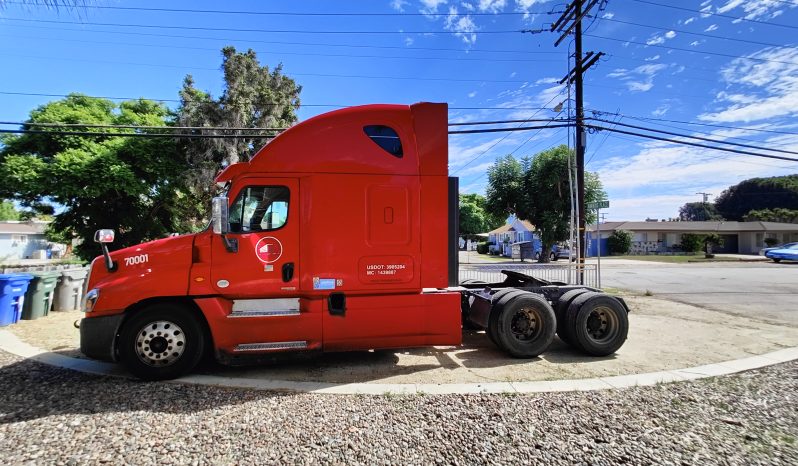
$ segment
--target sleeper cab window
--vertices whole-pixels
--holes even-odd
[[[399,136],[395,130],[389,126],[379,125],[370,125],[364,127],[364,133],[375,143],[386,152],[395,157],[402,158],[403,154],[402,144]]]
[[[288,210],[290,194],[289,188],[285,186],[248,186],[241,190],[230,208],[229,215],[230,232],[245,233],[277,230],[284,226],[288,219]]]

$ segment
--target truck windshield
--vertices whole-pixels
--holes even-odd
[[[239,193],[230,210],[229,214],[230,232],[252,232],[276,230],[284,226],[287,221],[290,192],[286,186],[250,186],[245,188]]]

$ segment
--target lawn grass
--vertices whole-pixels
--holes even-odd
[[[623,259],[656,262],[677,263],[700,262],[733,261],[739,261],[738,258],[718,256],[718,255],[711,259],[706,259],[703,253],[699,254],[691,255],[632,255],[616,256],[602,257],[602,260]]]

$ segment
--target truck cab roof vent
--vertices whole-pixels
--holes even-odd
[[[390,127],[382,125],[370,125],[364,127],[364,133],[373,141],[384,150],[390,154],[398,158],[403,158],[403,151],[401,141],[396,131]]]

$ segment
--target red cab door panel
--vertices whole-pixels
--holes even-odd
[[[212,235],[212,260],[211,275],[212,285],[218,293],[226,297],[237,298],[254,298],[296,296],[299,289],[300,264],[299,257],[299,181],[295,178],[284,178],[259,177],[241,179],[229,194],[231,200],[229,212],[230,233],[226,234],[228,241],[237,242],[237,252],[229,251],[221,235]]]

